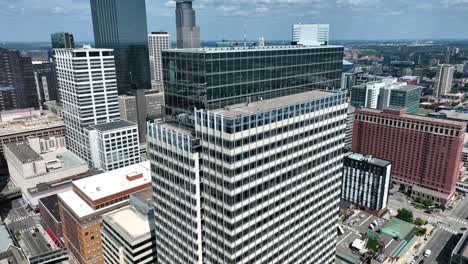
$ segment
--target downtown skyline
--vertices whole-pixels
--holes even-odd
[[[240,1],[226,0],[219,1],[208,0],[194,0],[194,7],[197,13],[197,24],[201,27],[201,40],[243,39],[244,23],[247,29],[247,39],[256,39],[262,35],[268,40],[289,40],[291,36],[291,24],[296,23],[329,23],[331,28],[330,35],[332,40],[340,40],[415,39],[468,39],[468,29],[464,25],[468,8],[468,2],[461,0],[432,0],[428,1],[416,0],[407,1],[369,0],[275,0]],[[47,41],[51,33],[61,31],[73,32],[77,41],[89,42],[93,40],[91,16],[88,0],[47,0],[43,1],[31,0],[1,0],[0,5],[0,31],[4,33],[0,38],[0,42]],[[175,1],[147,0],[148,32],[163,30],[175,35]]]

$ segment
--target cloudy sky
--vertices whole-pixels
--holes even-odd
[[[468,0],[194,0],[197,13],[197,22],[201,28],[203,40],[236,39],[243,39],[243,24],[247,26],[248,39],[255,39],[262,35],[268,40],[290,40],[291,24],[299,22],[306,23],[331,23],[331,39],[405,39],[468,38]],[[89,0],[0,0],[0,41],[48,41],[51,32],[64,31],[74,32],[76,41],[92,41],[93,39]],[[148,31],[168,31],[175,34],[174,2],[167,0],[147,0]]]

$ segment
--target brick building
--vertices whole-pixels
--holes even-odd
[[[102,215],[122,207],[128,205],[129,195],[147,188],[151,188],[150,163],[147,161],[76,181],[72,182],[72,190],[59,194],[58,200],[60,217],[62,222],[62,230],[64,243],[70,254],[71,259],[78,263],[104,263],[103,248],[101,235],[102,219]]]
[[[452,198],[462,165],[461,158],[466,127],[466,123],[443,120],[413,115],[408,115],[405,108],[389,108],[382,111],[378,110],[365,109],[357,110],[355,115],[352,151],[381,158],[391,161],[393,165],[393,181],[404,185],[411,193],[413,197],[420,196],[445,203]]]

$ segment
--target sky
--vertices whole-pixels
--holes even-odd
[[[197,23],[201,29],[202,40],[243,39],[244,25],[247,29],[247,38],[252,40],[262,36],[267,40],[291,40],[291,24],[296,23],[325,23],[330,24],[331,39],[348,40],[407,39],[468,39],[468,0],[194,0],[197,17]],[[93,34],[89,0],[0,0],[0,42],[17,41],[25,42],[42,41],[50,41],[50,33],[62,31],[73,32],[76,40],[80,42],[93,41]],[[175,4],[173,0],[146,0],[147,9],[148,31],[168,31],[175,37]]]

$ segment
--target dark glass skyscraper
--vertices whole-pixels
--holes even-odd
[[[114,49],[115,62],[117,78],[118,90],[119,94],[135,94],[137,102],[137,110],[140,141],[145,141],[146,136],[146,112],[144,92],[136,91],[151,88],[150,71],[147,36],[146,6],[145,0],[91,0],[91,6],[95,43],[97,48],[110,48]]]
[[[51,34],[51,38],[52,46],[53,49],[64,48],[75,48],[74,37],[72,33],[64,32],[57,32],[59,33],[55,33]]]
[[[193,0],[176,0],[176,16],[177,38],[177,48],[200,48],[200,28],[196,26],[196,21],[195,12],[192,6]]]
[[[34,71],[34,75],[39,98],[39,99],[42,104],[48,101],[54,101],[59,99],[58,97],[57,80],[55,72],[55,65],[51,62],[46,63],[37,63],[33,64]]]
[[[19,51],[13,50],[9,50],[0,48],[0,87],[12,87],[15,89],[16,103],[16,108],[21,108],[38,107],[39,103],[34,78],[33,67],[31,57],[22,56]]]
[[[163,51],[163,70],[165,86],[165,100],[167,108],[174,111],[192,111],[195,107],[199,109],[213,109],[222,108],[228,105],[264,100],[317,89],[330,90],[340,89],[341,83],[343,47],[339,46],[319,46],[315,47],[289,46],[276,46],[278,47],[238,48],[205,48],[184,50],[176,49]]]
[[[119,94],[132,93],[132,89],[147,89],[151,87],[150,76],[148,52],[146,10],[145,0],[91,0],[91,6],[94,34],[96,48],[110,48],[114,49],[116,64],[118,86]]]

